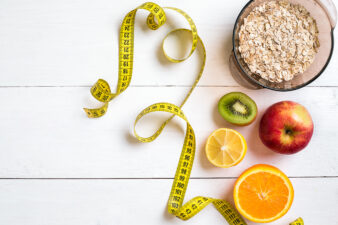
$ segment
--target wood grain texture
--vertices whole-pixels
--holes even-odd
[[[174,28],[187,27],[186,21],[172,12],[167,13],[168,19],[167,24],[157,31],[151,31],[145,26],[146,12],[141,11],[137,14],[135,36],[135,67],[131,87],[127,91],[110,103],[107,115],[99,119],[88,119],[83,112],[82,107],[96,107],[100,105],[89,95],[89,87],[99,78],[107,79],[114,91],[117,80],[118,52],[118,34],[121,21],[126,13],[141,4],[143,0],[124,1],[92,0],[0,0],[0,160],[0,225],[61,225],[160,224],[167,225],[186,224],[226,224],[224,220],[213,207],[209,206],[190,221],[182,222],[167,213],[166,205],[184,136],[185,124],[176,117],[155,142],[146,144],[137,142],[131,133],[134,120],[138,112],[152,103],[163,101],[180,104],[199,71],[201,60],[198,52],[185,62],[178,64],[167,63],[160,48],[162,39],[166,33]],[[186,200],[198,195],[222,198],[232,201],[232,189],[235,179],[243,170],[256,163],[265,163],[277,166],[290,177],[295,189],[294,205],[286,216],[272,224],[285,225],[300,216],[304,218],[306,225],[330,224],[338,225],[338,163],[337,141],[338,83],[336,73],[338,69],[338,55],[334,53],[330,64],[322,76],[306,88],[288,93],[273,92],[268,90],[253,91],[239,87],[229,73],[228,57],[231,51],[231,37],[235,18],[248,0],[226,2],[221,0],[200,1],[158,0],[160,6],[174,6],[185,10],[194,20],[207,49],[207,60],[204,74],[197,88],[183,109],[195,131],[197,139],[197,152],[187,193]],[[258,136],[258,122],[266,108],[273,103],[282,100],[298,101],[309,109],[315,123],[314,137],[305,151],[292,156],[283,156],[272,152],[262,145]],[[243,133],[248,142],[248,152],[242,163],[231,169],[215,168],[207,161],[204,152],[204,143],[209,134],[218,127],[232,127]],[[259,113],[256,123],[244,128],[234,127],[226,123],[218,114],[216,105],[220,97],[231,91],[243,91],[258,103]],[[139,134],[150,135],[168,115],[159,113],[147,116],[139,123]],[[183,54],[188,48],[187,42],[180,42],[170,49]],[[338,0],[333,0],[337,6]]]
[[[47,0],[2,0],[0,4],[0,86],[27,86],[42,85],[46,86],[93,85],[99,77],[116,84],[118,67],[118,32],[123,17],[131,10],[141,4],[143,0],[124,1],[117,4],[113,1],[105,0],[94,1],[88,0],[61,0],[57,1]],[[207,3],[199,2],[174,0],[168,1],[155,1],[162,6],[173,6],[186,10],[194,20],[207,49],[207,59],[204,78],[200,81],[200,85],[211,85],[238,86],[229,73],[228,59],[232,46],[231,38],[235,19],[247,0],[238,0],[227,5],[221,0],[211,0]],[[191,85],[199,68],[199,59],[197,54],[193,55],[187,62],[176,64],[169,63],[165,60],[160,48],[162,39],[168,31],[174,28],[187,27],[188,25],[184,18],[168,10],[168,23],[156,31],[151,31],[145,26],[146,12],[142,11],[137,14],[135,36],[135,67],[132,85]],[[338,55],[334,54],[331,63],[324,74],[311,85],[318,86],[338,86],[338,79],[335,79],[335,73],[338,69]],[[177,49],[186,49],[186,47],[178,45]]]
[[[99,119],[88,119],[82,110],[84,106],[98,106],[97,101],[90,96],[88,88],[0,88],[0,100],[3,108],[0,112],[1,123],[0,134],[0,173],[0,177],[109,177],[127,177],[131,178],[144,177],[173,177],[183,142],[185,125],[180,119],[174,119],[157,140],[151,143],[139,143],[132,134],[132,127],[137,114],[144,108],[153,103],[166,101],[179,104],[188,88],[178,87],[155,88],[141,87],[132,87],[110,103],[108,114]],[[336,144],[338,121],[331,117],[338,111],[337,94],[338,88],[323,88],[309,87],[294,92],[278,93],[267,90],[249,91],[242,88],[198,87],[183,109],[196,133],[197,141],[197,151],[192,177],[236,177],[246,168],[257,163],[266,163],[275,165],[291,176],[338,176],[337,161],[338,157]],[[292,100],[301,103],[307,107],[313,118],[315,125],[314,135],[308,147],[297,155],[287,156],[274,153],[263,146],[258,136],[258,123],[263,113],[268,106],[280,100]],[[243,134],[248,143],[248,152],[242,163],[235,167],[227,169],[214,168],[206,159],[204,151],[204,143],[211,132],[220,127],[234,128]],[[219,98],[230,91],[243,91],[253,98],[257,103],[259,111],[256,121],[248,127],[235,127],[225,122],[219,114],[216,107]],[[159,113],[147,116],[137,126],[140,135],[150,135],[168,115]]]
[[[226,224],[225,220],[211,205],[207,207],[189,221],[181,221],[167,213],[166,205],[171,186],[172,180],[27,180],[0,180],[0,207],[1,215],[0,224],[20,225],[24,224],[29,225],[72,225],[76,224],[87,225],[107,225],[116,224],[125,225],[129,224],[152,225],[185,225]],[[282,218],[270,225],[285,225],[302,215],[306,225],[314,225],[323,224],[338,225],[338,219],[336,215],[338,206],[338,178],[328,179],[292,179],[296,195],[290,211]],[[198,195],[202,195],[230,200],[235,179],[228,180],[191,180],[187,190],[186,201]],[[258,224],[248,222],[248,225]]]

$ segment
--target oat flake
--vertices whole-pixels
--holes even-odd
[[[253,9],[251,13],[244,20],[239,32],[239,52],[252,73],[256,74],[269,81],[274,82],[290,81],[297,73],[303,73],[311,64],[314,61],[315,55],[319,47],[318,32],[316,21],[312,18],[307,10],[302,6],[292,4],[286,1],[269,1]]]

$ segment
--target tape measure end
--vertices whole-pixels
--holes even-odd
[[[298,218],[294,221],[291,223],[289,224],[292,225],[304,225],[304,222],[302,218],[300,217]]]
[[[87,108],[83,108],[83,109],[86,114],[88,118],[91,118],[91,114],[89,109]]]

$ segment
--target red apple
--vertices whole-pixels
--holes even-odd
[[[305,107],[295,102],[289,101],[283,101],[274,104],[267,109],[262,118],[260,122],[259,133],[260,138],[265,145],[272,150],[279,153],[284,154],[293,154],[300,151],[306,147],[310,141],[312,136],[314,127],[312,119],[309,113]]]

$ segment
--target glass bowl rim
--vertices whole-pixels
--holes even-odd
[[[254,0],[249,0],[241,10],[237,17],[234,25],[232,39],[233,51],[236,62],[238,64],[242,74],[243,74],[247,77],[253,82],[261,87],[276,91],[279,91],[283,92],[296,90],[304,87],[308,85],[318,78],[325,70],[331,60],[333,54],[334,46],[334,28],[331,29],[331,42],[332,46],[331,49],[330,54],[325,64],[319,73],[314,76],[313,78],[306,82],[297,86],[292,88],[284,89],[275,88],[268,86],[262,84],[255,79],[254,79],[249,75],[247,74],[242,66],[239,62],[239,58],[235,49],[236,48],[235,43],[236,30],[238,26],[240,17],[241,17],[244,12],[244,11]]]

